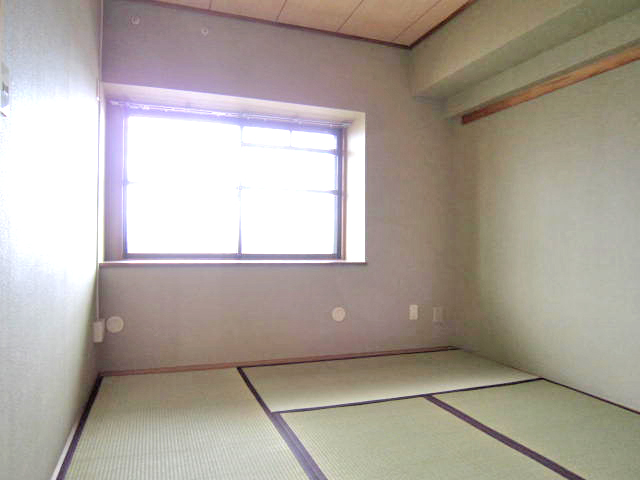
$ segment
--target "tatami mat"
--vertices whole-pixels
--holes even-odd
[[[211,370],[207,371],[105,378],[87,421],[66,476],[66,480],[238,480],[307,479],[306,475],[280,435],[253,396],[236,370]]]
[[[525,445],[579,475],[592,480],[640,480],[640,415],[631,412],[547,381],[538,381],[517,385],[481,390],[438,395],[437,398],[499,432]]]
[[[278,411],[335,405],[453,390],[532,379],[536,377],[459,350],[447,351],[294,364],[246,368],[245,372],[271,411]]]
[[[452,480],[557,479],[562,477],[536,462],[490,437],[421,397],[397,401],[281,414],[312,456],[328,480],[410,480],[423,479]]]

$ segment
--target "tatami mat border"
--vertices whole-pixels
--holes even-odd
[[[64,459],[57,476],[57,480],[64,480],[65,477],[78,444],[85,425],[93,405],[100,389],[103,378],[103,376],[98,375],[84,409],[75,432]]]
[[[445,410],[470,425],[495,439],[546,467],[558,474],[569,480],[585,480],[584,478],[565,468],[546,457],[536,452],[480,422],[448,404],[436,398],[432,395],[425,395],[424,399]]]
[[[640,411],[634,409],[601,397],[597,396],[567,385],[554,381],[550,380],[546,378],[540,378],[548,382],[571,390],[576,392],[606,403],[619,408],[623,409],[632,413],[640,415]]]
[[[377,357],[439,352],[456,350],[460,350],[460,347],[450,346],[438,346],[421,348],[342,354],[320,356],[285,358],[270,360],[250,361],[208,364],[203,364],[169,367],[163,367],[144,369],[122,370],[111,370],[101,372],[101,376],[121,376],[166,373],[177,373],[181,372],[235,368],[248,368],[311,363]]]
[[[416,398],[423,398],[429,395],[437,395],[467,391],[468,391],[502,387],[537,381],[544,380],[541,378],[534,378],[530,379],[522,380],[511,382],[487,385],[457,389],[434,392],[428,392],[412,395],[396,397],[392,397],[379,399],[348,403],[314,407],[309,407],[297,409],[292,409],[272,412],[278,414],[293,413],[345,407],[364,405]]]
[[[306,449],[281,416],[270,411],[266,404],[241,368],[236,368],[246,385],[287,444],[310,480],[327,480],[327,479]]]
[[[456,347],[439,347],[432,349],[424,349],[407,351],[381,352],[368,354],[326,358],[307,359],[274,363],[252,363],[240,365],[235,367],[248,388],[287,444],[310,480],[328,480],[320,468],[282,416],[284,414],[387,402],[415,398],[422,398],[443,409],[470,425],[569,480],[585,480],[585,479],[549,459],[467,415],[463,412],[434,396],[443,394],[503,387],[538,381],[546,381],[639,415],[639,411],[561,383],[542,377],[498,384],[487,385],[437,392],[325,406],[295,409],[272,412],[261,397],[243,370],[245,368],[352,359],[446,351],[460,349]],[[70,465],[92,407],[99,392],[104,375],[100,373],[96,380],[57,476],[57,480],[64,480]],[[207,368],[198,368],[172,369],[171,372],[214,369],[215,365]],[[166,371],[146,371],[138,373],[171,373]]]

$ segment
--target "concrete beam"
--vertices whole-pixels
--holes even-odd
[[[527,61],[498,74],[447,99],[446,106],[446,115],[450,117],[461,115],[513,94],[521,90],[544,81],[550,78],[576,69],[584,65],[622,49],[640,42],[640,7],[630,13],[618,18],[561,45],[542,53]]]
[[[478,0],[457,17],[414,48],[412,52],[412,87],[414,95],[438,98],[446,98],[499,73],[566,42],[639,7],[640,0]]]

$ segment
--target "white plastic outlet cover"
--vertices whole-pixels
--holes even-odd
[[[346,310],[342,307],[336,307],[332,310],[331,315],[334,321],[338,322],[342,322],[345,319],[346,315]]]
[[[104,341],[105,325],[105,321],[102,319],[93,322],[93,339],[94,343],[101,343]]]
[[[106,322],[106,326],[107,330],[111,333],[118,333],[122,331],[124,327],[124,322],[122,318],[117,316],[113,316],[108,318]]]
[[[433,307],[433,323],[436,324],[444,324],[444,307],[440,306],[435,306],[437,307]]]

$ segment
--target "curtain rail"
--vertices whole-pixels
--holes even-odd
[[[225,118],[233,118],[249,120],[259,120],[290,123],[304,125],[334,128],[344,128],[350,126],[352,122],[346,122],[306,119],[254,113],[219,111],[205,109],[186,107],[165,106],[123,101],[110,99],[109,104],[136,110],[169,112],[192,114]]]

